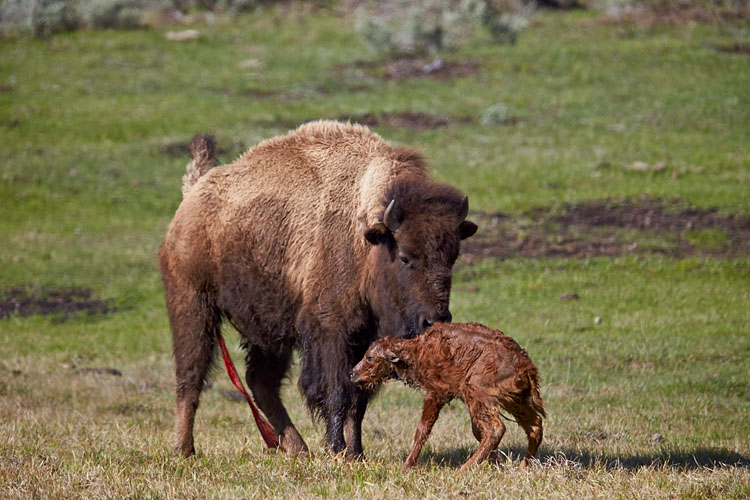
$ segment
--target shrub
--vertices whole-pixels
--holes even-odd
[[[31,27],[34,34],[39,37],[43,38],[47,38],[56,33],[74,30],[82,23],[77,12],[74,0],[36,0],[31,13]]]
[[[526,3],[521,0],[461,0],[457,1],[447,0],[382,0],[361,2],[356,12],[355,28],[369,45],[377,52],[383,54],[434,54],[455,49],[464,44],[475,31],[486,29],[496,43],[514,43],[518,35],[527,25],[526,17],[531,11],[531,3]]]
[[[133,0],[90,0],[85,3],[85,9],[82,13],[87,25],[94,28],[105,29],[112,28],[129,29],[136,28],[141,26],[141,5]]]
[[[513,118],[510,113],[508,106],[503,103],[497,103],[483,110],[480,116],[480,124],[487,126],[502,125],[511,123],[513,122]]]

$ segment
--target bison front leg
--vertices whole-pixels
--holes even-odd
[[[344,433],[345,424],[350,404],[350,398],[348,393],[347,382],[337,385],[329,389],[329,397],[327,402],[326,443],[329,449],[335,453],[341,453],[346,447],[346,443]]]
[[[347,446],[346,451],[346,456],[351,459],[360,460],[364,458],[364,454],[362,446],[362,423],[370,396],[370,392],[356,388],[353,400],[350,410],[345,423],[345,438]]]
[[[333,453],[340,453],[345,449],[344,426],[350,409],[354,387],[349,378],[351,364],[348,358],[350,348],[347,344],[348,335],[334,324],[322,325],[315,313],[320,310],[317,306],[298,315],[297,322],[297,331],[302,344],[302,362],[299,385],[306,398],[308,408],[325,419],[326,425],[326,444]]]

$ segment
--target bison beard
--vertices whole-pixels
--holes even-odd
[[[304,125],[289,135],[265,141],[230,164],[215,168],[215,144],[203,135],[191,141],[191,161],[183,178],[183,200],[169,227],[159,257],[173,339],[177,401],[177,449],[186,456],[194,453],[193,423],[201,391],[214,358],[222,321],[229,320],[239,330],[246,355],[246,381],[257,403],[279,436],[279,449],[291,454],[307,454],[308,448],[291,421],[279,397],[280,385],[290,366],[294,348],[301,350],[300,386],[310,410],[325,421],[327,447],[355,458],[362,455],[361,424],[371,392],[352,385],[348,373],[375,339],[385,334],[411,338],[438,321],[450,321],[449,300],[452,266],[458,256],[460,240],[473,235],[477,227],[466,219],[468,200],[454,188],[430,180],[425,162],[413,151],[392,147],[365,127],[324,121]]]

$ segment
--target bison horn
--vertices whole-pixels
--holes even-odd
[[[469,205],[468,202],[468,196],[465,195],[463,199],[458,218],[459,220],[459,224],[465,220],[468,214]]]
[[[393,213],[393,208],[395,204],[395,199],[393,199],[388,206],[385,211],[383,217],[383,223],[390,231],[395,232],[399,228],[400,224]]]

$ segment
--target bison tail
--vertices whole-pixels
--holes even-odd
[[[539,392],[539,385],[536,370],[534,370],[531,373],[527,372],[530,388],[530,403],[534,410],[546,419],[546,414],[545,410],[543,406],[543,402]]]
[[[190,140],[189,149],[191,159],[186,168],[186,173],[182,179],[182,192],[184,197],[198,180],[202,176],[212,168],[216,166],[217,161],[215,156],[216,152],[216,144],[214,139],[211,135],[197,134]]]

